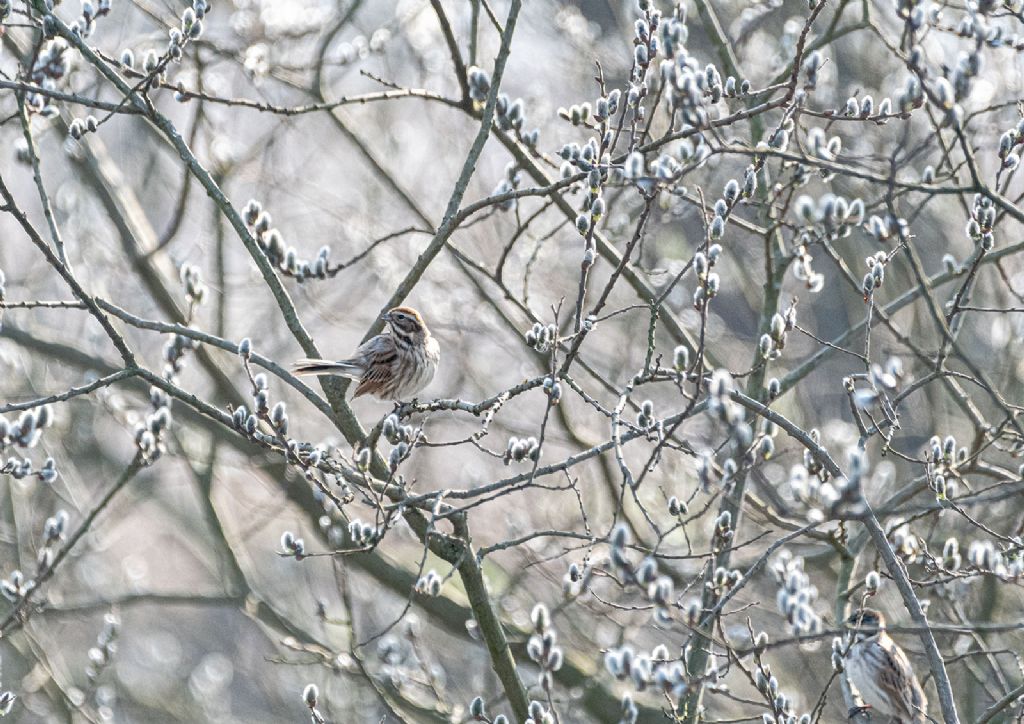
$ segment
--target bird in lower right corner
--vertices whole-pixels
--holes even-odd
[[[851,629],[852,642],[845,659],[845,669],[851,683],[867,707],[881,715],[892,717],[896,724],[924,724],[928,722],[926,697],[906,654],[885,631],[885,617],[873,608],[861,608],[850,615],[846,622]]]

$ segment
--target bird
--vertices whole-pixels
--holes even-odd
[[[882,715],[890,717],[898,724],[927,724],[927,699],[906,654],[885,631],[885,618],[878,610],[865,607],[853,612],[847,619],[847,626],[854,628],[851,632],[852,641],[846,656],[846,669],[850,682],[860,695],[865,705]]]
[[[411,307],[399,306],[389,310],[380,318],[388,324],[391,334],[383,333],[375,336],[360,345],[351,358],[338,361],[318,359],[301,359],[294,363],[292,370],[298,376],[336,375],[359,381],[353,396],[370,395],[385,401],[400,401],[412,398],[432,381],[440,360],[440,349],[437,340],[432,336],[419,312]]]

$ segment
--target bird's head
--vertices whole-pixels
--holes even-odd
[[[852,612],[846,621],[847,627],[851,629],[851,635],[855,642],[866,640],[876,635],[885,628],[885,618],[878,610],[871,608],[862,608]]]
[[[410,307],[401,306],[391,309],[382,316],[383,320],[388,323],[395,334],[418,341],[420,341],[430,333],[418,311]]]

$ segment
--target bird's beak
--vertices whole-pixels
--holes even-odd
[[[386,312],[381,315],[380,319],[386,322],[390,322],[392,319],[390,312]]]

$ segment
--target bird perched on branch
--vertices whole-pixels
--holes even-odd
[[[394,401],[410,399],[430,383],[438,366],[440,354],[438,342],[430,333],[420,314],[413,307],[395,307],[381,316],[392,332],[378,335],[363,343],[349,360],[334,361],[315,359],[302,359],[293,364],[293,370],[298,376],[337,375],[358,381],[355,397],[368,394],[383,400]]]
[[[845,622],[853,629],[850,634],[852,639],[846,658],[845,666],[850,682],[860,695],[865,705],[881,715],[891,717],[896,724],[927,724],[927,699],[906,654],[885,631],[885,617],[878,611],[871,608],[862,608],[852,613]]]

